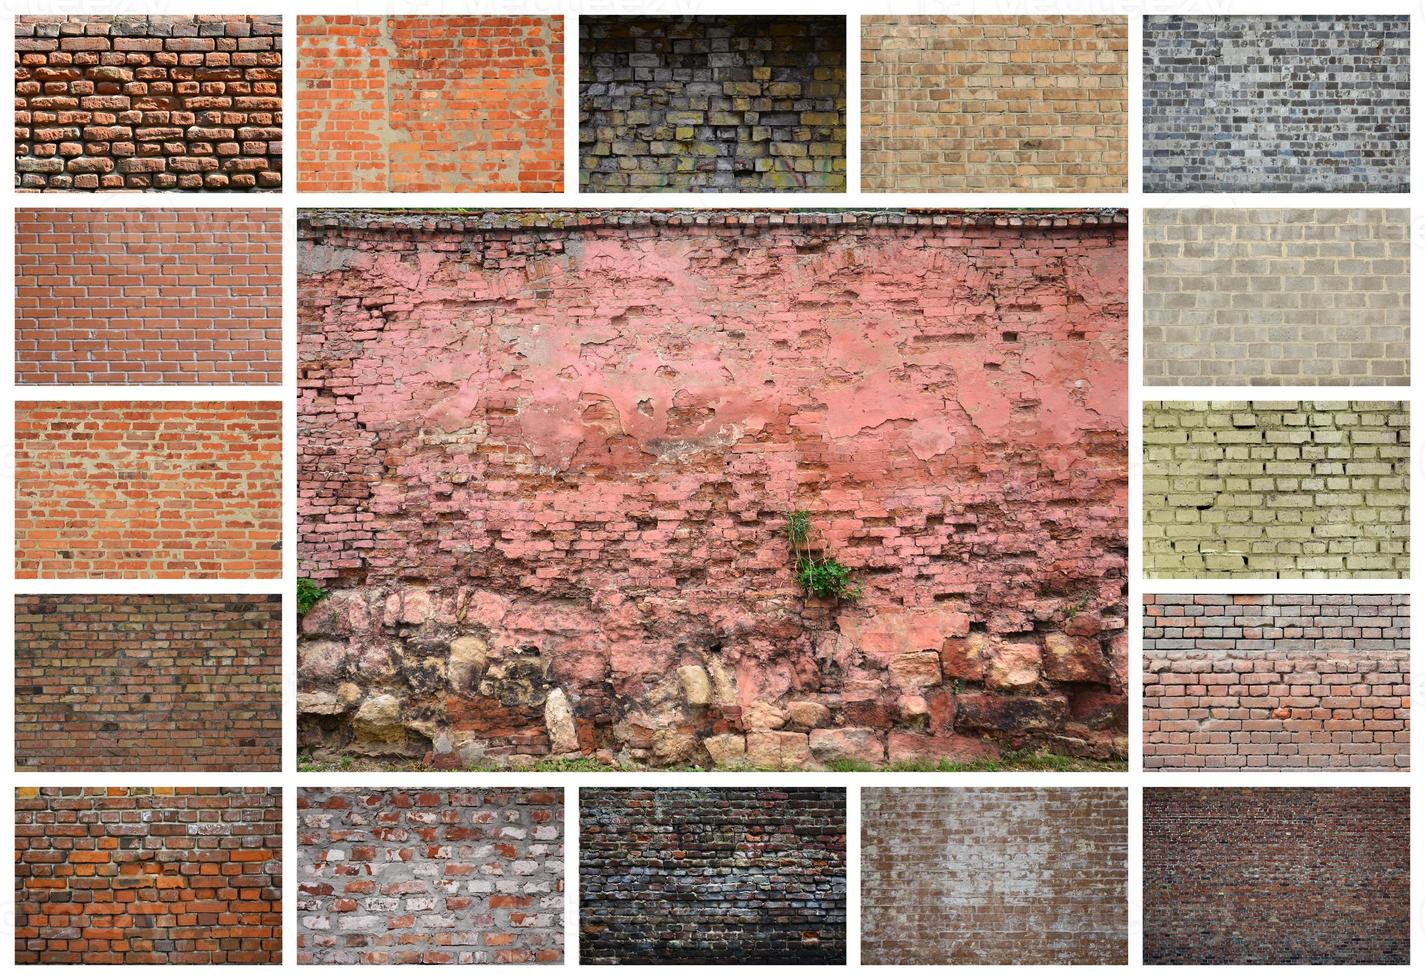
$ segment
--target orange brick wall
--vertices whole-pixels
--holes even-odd
[[[563,185],[563,26],[561,17],[397,17],[317,16],[298,18],[299,186],[301,190],[335,192],[559,192]]]
[[[131,578],[272,578],[281,574],[281,411],[279,403],[189,402],[22,402],[16,406],[16,576],[21,578],[88,577]]]
[[[281,212],[276,210],[209,210],[187,209],[104,210],[22,209],[16,213],[16,382],[23,384],[279,384],[281,380]]]

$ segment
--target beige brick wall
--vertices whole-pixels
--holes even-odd
[[[1143,497],[1144,574],[1150,578],[1403,578],[1409,575],[1409,405],[1401,402],[1250,401],[1148,402],[1143,407]]]
[[[1405,385],[1409,383],[1409,210],[1376,208],[1212,209],[1147,209],[1144,220],[1144,383],[1159,385]]]
[[[1077,192],[1122,192],[1127,190],[1127,21],[1125,17],[884,16],[862,18],[862,190],[872,192],[1072,191]]]

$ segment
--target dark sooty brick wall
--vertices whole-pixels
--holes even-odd
[[[581,962],[601,964],[843,964],[846,958],[846,813],[844,789],[687,789],[591,789],[580,792]]]
[[[1143,19],[1143,186],[1147,192],[1405,192],[1409,190],[1409,18],[1405,16],[1168,16]]]
[[[1409,790],[1405,788],[1145,788],[1142,832],[1144,961],[1149,964],[1405,964],[1409,962]]]

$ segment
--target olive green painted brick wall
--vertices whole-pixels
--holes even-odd
[[[1150,578],[1403,578],[1409,575],[1409,417],[1406,403],[1357,401],[1254,401],[1148,402],[1144,403],[1143,432],[1144,452],[1143,497],[1144,574]]]

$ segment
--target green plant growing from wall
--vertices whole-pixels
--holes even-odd
[[[862,591],[860,586],[854,583],[852,571],[833,556],[818,553],[811,543],[813,528],[809,512],[802,510],[788,512],[785,528],[793,561],[793,574],[798,584],[807,594],[817,598],[841,601],[854,601],[860,598]]]
[[[305,615],[313,606],[327,595],[328,591],[309,578],[299,578],[297,584],[297,607],[300,615]]]

